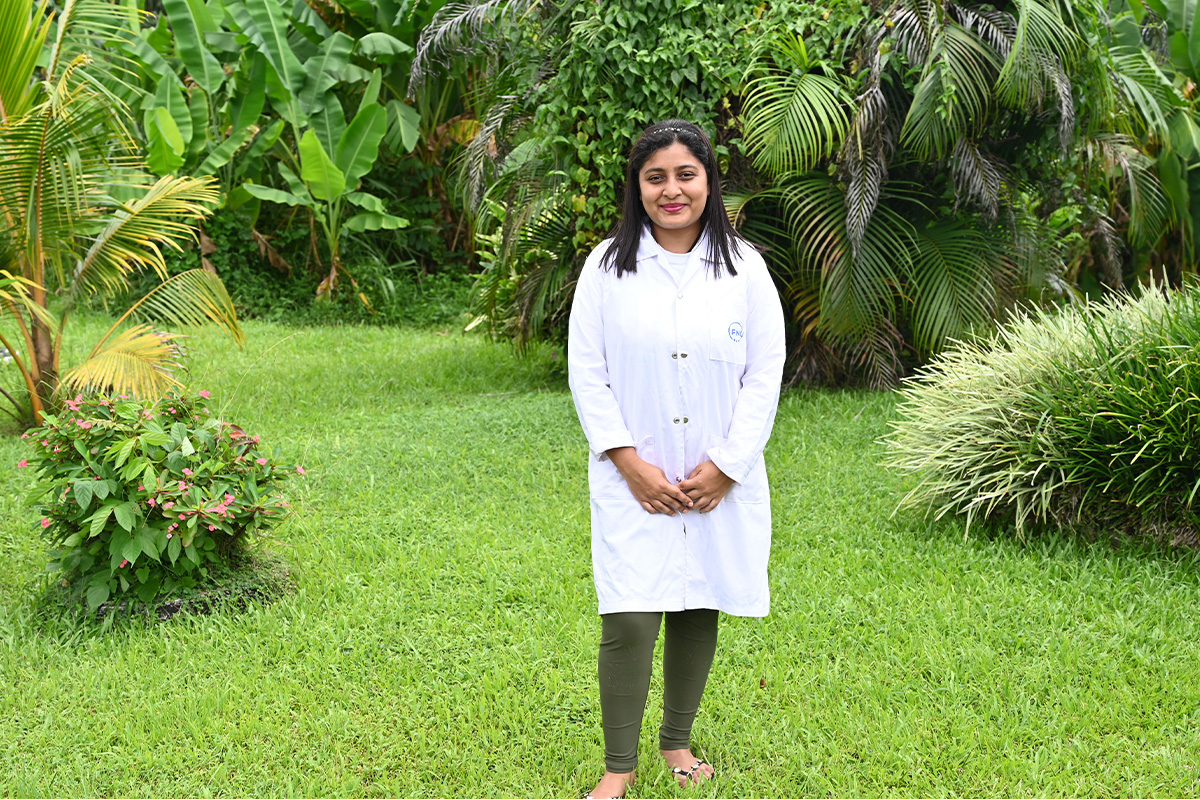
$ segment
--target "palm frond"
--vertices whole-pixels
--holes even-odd
[[[1016,36],[996,82],[996,94],[1011,107],[1028,108],[1040,108],[1049,92],[1053,91],[1058,102],[1060,113],[1067,114],[1070,104],[1063,102],[1065,75],[1064,69],[1074,66],[1082,49],[1082,42],[1063,20],[1056,9],[1043,4],[1038,0],[1016,0],[1018,11]]]
[[[214,178],[179,178],[167,176],[160,179],[140,198],[118,206],[108,217],[104,228],[94,240],[75,270],[67,295],[71,301],[96,293],[110,294],[125,286],[127,274],[150,268],[165,280],[167,276],[160,245],[181,249],[179,241],[194,237],[193,222],[208,215],[208,206],[217,202]]]
[[[1107,76],[1117,88],[1127,105],[1135,113],[1131,115],[1118,115],[1117,122],[1134,121],[1141,123],[1135,128],[1124,132],[1137,135],[1144,131],[1161,142],[1170,140],[1171,134],[1168,119],[1176,108],[1186,107],[1187,101],[1145,49],[1117,47],[1109,51],[1113,66]]]
[[[61,386],[68,391],[80,392],[90,390],[127,394],[139,397],[159,397],[180,384],[174,376],[181,366],[177,360],[178,351],[172,334],[155,331],[146,325],[136,325],[110,338],[84,362],[70,369],[62,375]]]
[[[989,222],[994,222],[1007,199],[1008,185],[1005,175],[1004,165],[998,158],[982,152],[973,140],[963,137],[956,142],[950,161],[950,166],[956,189],[956,208],[965,201],[980,206]]]
[[[92,355],[96,355],[112,335],[129,319],[168,323],[172,328],[188,329],[214,325],[226,331],[238,345],[244,344],[244,335],[238,323],[236,310],[221,280],[214,274],[202,268],[196,268],[172,276],[135,303],[118,319],[93,348]]]
[[[746,143],[753,156],[755,166],[771,174],[806,171],[831,155],[844,138],[849,122],[846,108],[848,99],[839,81],[808,70],[801,39],[787,32],[772,50],[775,62],[765,72],[749,82],[743,116],[746,134]]]
[[[961,338],[967,331],[989,324],[997,304],[996,278],[1002,271],[1012,271],[1006,258],[1004,240],[995,232],[958,219],[946,219],[918,230],[913,258],[910,289],[913,301],[913,332],[917,346],[928,352],[937,351],[948,339]]]
[[[421,32],[411,67],[409,90],[410,96],[415,96],[427,79],[434,64],[446,64],[451,57],[497,50],[501,43],[485,34],[507,18],[515,19],[538,4],[539,0],[482,0],[478,2],[449,2],[440,8]]]
[[[915,90],[901,136],[903,142],[923,158],[946,156],[959,138],[980,133],[988,122],[992,103],[992,88],[1003,63],[999,55],[975,34],[953,21],[947,21],[931,48],[930,59]]]
[[[0,52],[6,55],[0,62],[0,125],[25,113],[32,107],[37,96],[37,89],[33,80],[34,70],[51,24],[47,0],[32,5],[28,0],[0,0]]]

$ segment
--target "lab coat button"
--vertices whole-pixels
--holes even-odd
[[[673,424],[679,424],[680,422],[680,418],[678,417],[673,418]]]
[[[681,299],[684,297],[684,293],[683,292],[679,292],[677,295],[678,298]]]
[[[671,356],[673,359],[677,359],[679,356],[679,354],[677,353],[672,353]]]
[[[688,417],[684,417],[682,421],[686,424],[689,420]]]
[[[687,358],[688,354],[685,352],[683,352],[678,355],[683,358]]]

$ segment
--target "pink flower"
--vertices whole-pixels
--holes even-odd
[[[22,434],[21,439],[23,440],[28,438],[29,434],[28,432]]]
[[[226,505],[230,504],[236,500],[236,498],[233,494],[226,493],[224,497],[224,502]]]
[[[119,566],[119,568],[123,568],[129,563],[127,560],[123,560]]]
[[[123,395],[118,395],[118,399],[122,399],[123,400],[128,399],[128,395],[122,394]]]
[[[261,466],[265,466],[267,463],[267,459],[265,458],[258,458],[255,462]]]
[[[17,463],[17,467],[20,468],[24,468],[28,466],[27,461],[26,459],[22,459]]]
[[[186,515],[181,513],[181,514],[178,515],[178,519],[182,520],[186,518]]]
[[[168,409],[169,413],[175,413],[175,408],[173,407],[169,407]]]
[[[45,528],[50,526],[51,522],[49,518],[41,518],[41,527]]]
[[[167,539],[171,539],[173,535],[171,532],[166,533],[166,537]],[[172,530],[169,527],[168,531]]]
[[[43,445],[41,446],[49,446],[49,444],[48,440],[42,440],[41,444]]]
[[[202,390],[198,393],[201,398],[208,399],[211,393],[207,390]]]
[[[94,480],[99,480],[103,479],[98,475],[94,477]]]
[[[259,435],[256,435],[252,437],[252,442],[257,443],[261,440]]]
[[[156,502],[156,498],[152,497],[148,499],[147,504],[152,507],[156,505],[157,501]]]
[[[298,474],[302,476],[306,475],[306,471],[303,467],[297,466],[296,470]]]
[[[188,468],[184,468],[182,471],[185,476],[191,476],[193,475],[193,471]]]
[[[138,491],[145,491],[144,486],[145,485],[139,485],[138,487]]]
[[[216,530],[216,526],[212,524],[208,525],[208,531],[214,531]]]
[[[179,492],[186,492],[188,488],[188,484],[183,481],[178,481],[177,483]]]
[[[163,508],[168,510],[174,507],[175,503],[172,501],[167,501],[167,502],[163,504]]]

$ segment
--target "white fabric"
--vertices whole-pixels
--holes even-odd
[[[592,453],[589,462],[593,566],[600,613],[714,608],[737,616],[765,616],[769,610],[767,571],[771,533],[769,491],[762,454],[776,415],[785,353],[783,317],[779,297],[761,256],[746,244],[735,259],[737,276],[712,277],[706,236],[691,251],[686,271],[678,281],[661,262],[661,250],[647,228],[638,253],[637,273],[617,278],[615,269],[600,270],[600,258],[612,241],[604,241],[588,258],[576,287],[568,343],[569,380],[576,408]],[[701,461],[710,460],[736,482],[714,511],[671,516],[648,513],[638,504],[605,450],[634,445],[642,458],[663,469],[672,483],[684,479]]]

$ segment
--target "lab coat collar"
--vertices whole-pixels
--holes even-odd
[[[636,259],[639,263],[650,258],[656,258],[662,249],[653,236],[651,227],[648,223],[643,229]],[[702,231],[691,252],[697,253],[704,262],[711,263],[709,238],[706,231]]]

